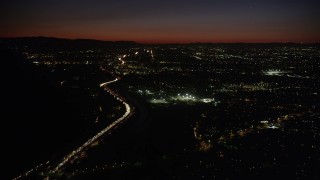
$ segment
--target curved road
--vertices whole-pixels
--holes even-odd
[[[120,96],[113,91],[109,88],[108,89],[107,85],[118,81],[120,80],[117,77],[116,79],[100,84],[100,87],[104,87],[105,92],[106,91],[119,101],[124,105],[126,110],[124,114],[119,118],[111,124],[105,128],[93,137],[91,138],[87,141],[81,146],[64,157],[61,163],[52,170],[49,172],[54,173],[58,172],[61,168],[78,157],[78,155],[82,153],[81,152],[85,151],[87,147],[88,147],[95,142],[102,136],[109,132],[110,131],[115,127],[120,124],[125,120],[132,115],[133,111],[133,109],[125,100],[125,99]]]
[[[125,106],[125,113],[119,118],[94,136],[88,140],[82,145],[75,150],[66,155],[59,164],[49,171],[51,173],[56,173],[60,171],[64,167],[68,164],[72,163],[73,161],[74,160],[78,158],[81,153],[88,149],[91,145],[104,135],[109,132],[114,128],[119,125],[123,122],[133,114],[134,108],[129,105],[124,98],[107,87],[108,85],[118,81],[121,79],[119,78],[114,78],[116,79],[100,84],[101,89],[102,88],[119,101]],[[32,173],[36,171],[45,164],[41,164],[40,165],[21,175],[13,179],[20,179],[20,178],[29,176]],[[46,163],[48,166],[49,162],[49,161]],[[103,67],[102,70],[104,70]]]

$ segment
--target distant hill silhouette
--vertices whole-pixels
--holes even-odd
[[[94,49],[105,48],[112,48],[127,47],[131,46],[136,45],[136,43],[131,41],[105,41],[85,39],[76,39],[74,40],[57,38],[45,37],[21,37],[17,38],[0,38],[0,44],[2,44],[8,47],[17,47],[20,49],[25,49],[30,51],[35,50],[38,52],[56,52],[61,51],[82,50]]]

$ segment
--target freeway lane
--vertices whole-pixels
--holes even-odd
[[[104,87],[108,85],[109,84],[113,83],[119,80],[117,77],[115,80],[110,81],[100,84],[100,87]]]
[[[46,164],[49,170],[49,174],[54,174],[62,171],[62,168],[68,165],[68,164],[72,164],[73,161],[78,158],[82,156],[80,155],[87,150],[91,145],[97,141],[104,135],[105,135],[113,129],[122,123],[129,118],[133,114],[134,110],[134,108],[129,105],[124,98],[109,88],[108,85],[116,82],[120,80],[120,78],[114,78],[116,79],[107,82],[101,83],[100,86],[102,88],[112,96],[123,104],[125,108],[125,113],[119,118],[94,136],[88,140],[82,145],[65,156],[57,166],[50,166],[49,164],[49,160]],[[33,173],[43,166],[43,164],[40,164],[40,165],[23,174],[22,174],[15,178],[13,179],[21,179],[21,178],[30,176],[31,173]],[[107,71],[106,70],[102,68],[103,71]],[[49,177],[46,178],[49,179]]]
[[[111,124],[97,134],[86,142],[81,146],[64,157],[61,163],[52,170],[49,172],[53,173],[57,173],[63,167],[69,163],[70,163],[75,159],[77,159],[79,154],[84,151],[92,144],[97,141],[100,137],[104,135],[110,131],[115,127],[120,124],[125,120],[132,115],[133,111],[133,109],[125,100],[125,99],[120,96],[109,88],[108,89],[107,85],[118,81],[119,80],[117,77],[116,79],[100,84],[100,87],[104,87],[105,92],[106,91],[124,105],[126,110],[124,114],[119,118]]]

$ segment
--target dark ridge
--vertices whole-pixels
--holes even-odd
[[[2,163],[9,171],[1,172],[1,179],[6,179],[11,178],[47,160],[53,155],[52,153],[64,147],[75,138],[81,134],[87,125],[87,123],[80,115],[80,111],[73,101],[67,100],[67,92],[52,85],[47,79],[47,75],[21,56],[14,54],[10,51],[1,49],[0,54],[1,64],[0,68],[1,86],[1,106],[0,110],[1,118],[1,128],[2,150],[5,150],[2,154]],[[84,97],[79,96],[80,99],[87,103]]]
[[[31,51],[46,52],[46,53],[63,51],[78,50],[83,50],[98,49],[109,48],[130,47],[136,45],[136,43],[131,41],[105,41],[85,39],[73,39],[75,40],[49,37],[18,37],[16,38],[0,38],[0,45],[7,47],[16,47],[15,51],[16,50],[26,50]]]

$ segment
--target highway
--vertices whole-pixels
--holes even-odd
[[[76,159],[80,158],[82,153],[86,151],[91,145],[97,141],[103,136],[122,123],[130,117],[133,113],[134,112],[134,108],[129,105],[124,98],[109,88],[108,85],[116,82],[120,80],[120,78],[114,78],[116,79],[107,82],[101,83],[100,86],[102,88],[112,96],[123,104],[125,108],[125,113],[120,117],[112,123],[96,134],[96,135],[89,139],[82,145],[65,156],[58,165],[54,166],[47,166],[50,174],[54,174],[60,172],[61,172],[62,168],[70,164]],[[43,164],[40,164],[40,165],[22,174],[15,178],[13,179],[20,179],[24,177],[28,177],[31,173],[33,173],[43,166]],[[45,164],[49,165],[49,161]],[[103,72],[104,71],[106,70],[102,68]],[[52,167],[54,168],[49,168]],[[47,179],[49,178],[48,176]]]
[[[124,62],[126,61],[122,60],[123,59],[119,57],[118,59],[121,63],[123,65],[126,63]]]
[[[91,145],[95,142],[101,137],[110,131],[115,127],[120,124],[133,114],[133,109],[125,100],[125,99],[120,96],[109,88],[108,89],[107,85],[118,81],[120,80],[117,77],[116,79],[100,84],[100,87],[103,87],[105,91],[106,91],[124,105],[126,110],[124,114],[119,118],[101,131],[87,141],[81,146],[64,157],[62,161],[54,169],[49,172],[52,173],[57,173],[63,167],[74,160],[78,158],[78,154],[79,155],[83,152]]]
[[[100,84],[100,87],[104,87],[108,85],[109,84],[113,83],[119,80],[117,77],[116,79],[115,79],[111,81],[110,81]]]

